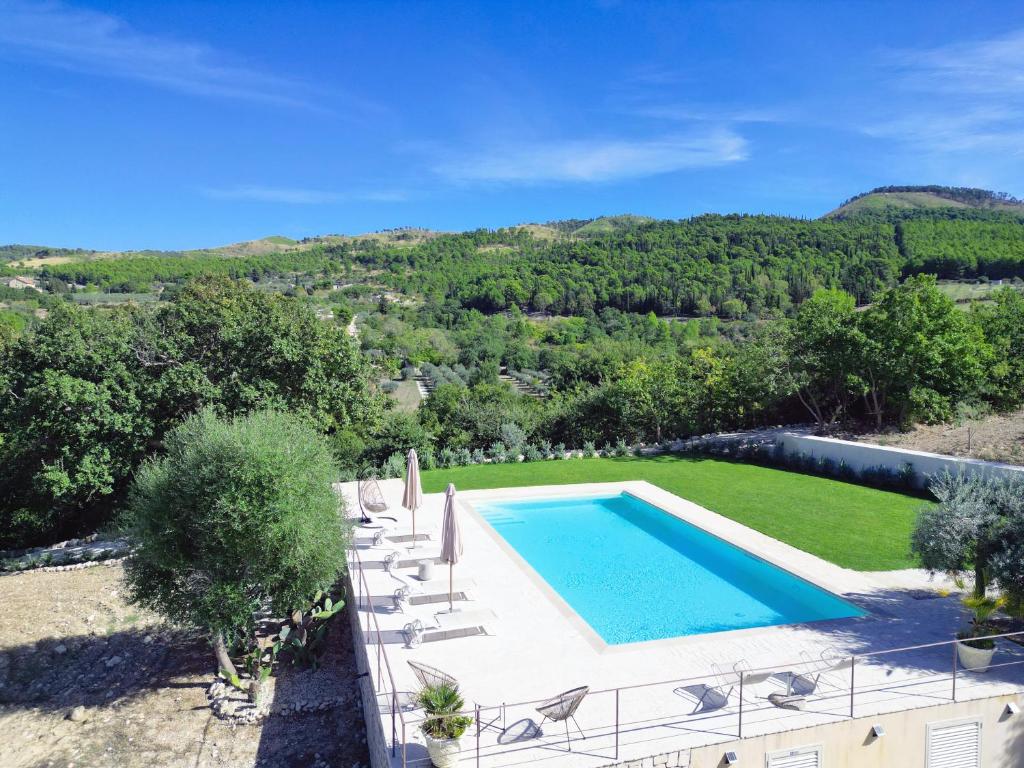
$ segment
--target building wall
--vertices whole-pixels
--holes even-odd
[[[976,718],[981,720],[982,764],[985,768],[1024,768],[1024,711],[1016,715],[1006,714],[1006,705],[1013,700],[1024,710],[1024,696],[1007,695],[837,722],[814,727],[753,737],[743,740],[692,749],[688,768],[723,768],[725,751],[735,751],[739,759],[738,768],[764,768],[767,754],[814,745],[822,745],[822,768],[925,768],[925,749],[928,724]],[[869,731],[876,722],[885,728],[885,736],[873,738]]]
[[[787,453],[802,453],[819,458],[825,457],[838,464],[841,460],[852,469],[859,472],[867,468],[884,467],[896,473],[909,463],[914,469],[915,483],[918,487],[925,487],[930,476],[944,472],[975,474],[994,477],[1018,477],[1024,480],[1024,467],[985,461],[977,459],[963,458],[872,444],[790,433],[785,433],[778,438]]]

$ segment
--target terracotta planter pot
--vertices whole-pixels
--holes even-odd
[[[426,741],[428,753],[432,763],[435,768],[453,768],[459,764],[460,739],[435,739],[427,734],[423,734]]]
[[[971,646],[962,641],[957,641],[957,654],[961,665],[965,670],[977,672],[986,672],[991,662],[995,651],[994,647],[990,649],[982,649]]]

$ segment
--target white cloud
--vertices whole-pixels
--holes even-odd
[[[909,87],[947,93],[990,94],[1024,96],[1024,30],[1016,30],[1006,35],[986,40],[965,42],[924,50],[898,52],[892,56],[893,62],[904,70],[904,81]]]
[[[313,189],[251,185],[238,185],[224,188],[208,188],[201,190],[205,196],[217,200],[233,200],[263,202],[294,205],[319,205],[358,201],[371,202],[399,202],[407,199],[407,194],[399,190],[389,190],[354,192],[338,192]]]
[[[729,131],[723,130],[702,135],[670,136],[648,139],[605,139],[534,142],[491,147],[460,156],[447,149],[433,165],[433,171],[450,182],[471,182],[544,183],[553,182],[603,182],[643,177],[702,167],[718,166],[744,160],[747,156],[747,144],[743,138]]]
[[[37,63],[85,73],[139,81],[182,93],[295,106],[314,106],[308,87],[298,82],[253,69],[242,63],[230,61],[209,46],[145,34],[112,15],[88,9],[78,9],[56,2],[29,3],[22,0],[0,0],[0,56],[28,59]]]
[[[891,107],[886,114],[864,122],[861,131],[870,136],[898,140],[928,153],[999,153],[1005,156],[1024,156],[1024,29],[986,40],[955,43],[935,48],[891,52],[883,57],[882,66],[890,72],[888,83],[894,90],[888,97]]]

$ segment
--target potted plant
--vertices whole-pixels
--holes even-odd
[[[963,604],[973,612],[970,626],[957,634],[957,653],[961,666],[968,671],[985,672],[988,668],[995,652],[996,644],[995,640],[983,637],[994,633],[988,625],[990,617],[1005,604],[1005,598],[1001,597],[975,596],[963,599]]]
[[[460,738],[473,722],[473,718],[460,714],[465,702],[456,687],[449,685],[425,686],[418,694],[418,702],[425,712],[425,720],[421,727],[426,741],[428,753],[435,768],[451,768],[459,763]]]

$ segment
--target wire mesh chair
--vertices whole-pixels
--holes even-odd
[[[412,670],[418,681],[424,687],[434,687],[445,686],[453,688],[458,688],[458,682],[455,677],[436,668],[422,663],[411,661],[407,661],[408,664]]]
[[[566,727],[567,747],[571,752],[571,744],[568,724],[570,719],[585,740],[586,737],[575,718],[575,713],[585,697],[589,692],[589,686],[583,686],[564,692],[540,705],[536,709],[543,717],[540,726],[549,719],[553,722],[564,722]]]
[[[389,508],[384,498],[377,479],[374,475],[358,481],[358,497],[361,514],[360,522],[364,524],[373,522],[368,513],[380,514],[388,510]]]

